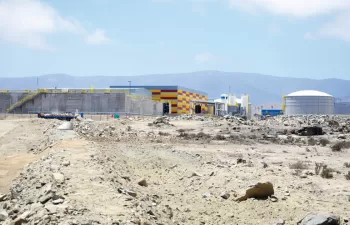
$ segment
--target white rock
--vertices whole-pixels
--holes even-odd
[[[53,173],[52,175],[54,180],[58,183],[62,184],[63,182],[64,184],[65,179],[64,175],[60,173]]]
[[[45,206],[45,210],[46,208],[49,212],[49,214],[56,214],[57,212],[58,207],[52,204],[48,204]]]
[[[31,211],[26,211],[20,215],[19,218],[25,220],[28,218],[31,213]]]
[[[0,221],[5,221],[8,217],[8,213],[5,211],[0,211]]]
[[[53,200],[52,203],[56,205],[59,204],[63,203],[65,201],[62,199],[55,199],[57,200]]]
[[[65,161],[61,164],[64,166],[69,166],[70,165],[70,161]]]
[[[43,206],[41,203],[34,203],[30,206],[30,210],[33,212],[36,212],[40,210]]]
[[[0,202],[5,200],[7,196],[4,194],[0,194]]]

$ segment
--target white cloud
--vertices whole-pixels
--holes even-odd
[[[52,47],[46,41],[47,35],[58,32],[63,32],[78,33],[83,31],[83,29],[75,19],[67,18],[62,17],[54,8],[37,0],[0,0],[0,40],[8,42],[23,45],[31,48],[48,49]]]
[[[103,30],[96,30],[94,34],[88,36],[88,32],[84,28],[76,19],[63,16],[55,9],[49,5],[39,0],[0,0],[0,42],[4,42],[21,45],[29,48],[51,50],[55,48],[48,42],[48,37],[54,34],[61,33],[74,34],[82,36],[87,36],[86,39],[96,43],[99,42],[104,42],[108,40],[105,36]]]
[[[194,60],[198,63],[207,63],[216,61],[220,60],[220,57],[217,56],[211,53],[207,52],[202,52],[204,53],[199,53],[194,56]]]
[[[89,44],[95,45],[99,45],[106,44],[110,42],[110,39],[105,35],[105,31],[101,29],[96,29],[96,31],[90,35],[89,34],[86,38],[86,42]]]
[[[276,14],[281,15],[285,15],[299,17],[305,17],[331,13],[334,12],[341,11],[347,8],[350,8],[350,0],[228,0],[230,8],[237,8],[244,11],[253,12],[265,11]]]

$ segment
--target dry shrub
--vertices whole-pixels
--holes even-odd
[[[349,149],[350,147],[350,142],[346,141],[342,141],[344,142],[338,142],[332,146],[331,147],[332,151],[337,152],[341,151],[343,149]]]
[[[292,174],[296,176],[298,176],[302,175],[302,171],[304,170],[299,169],[295,169],[293,173]]]
[[[290,169],[301,170],[309,169],[308,168],[308,166],[305,162],[299,161],[295,163],[294,163],[289,166]]]
[[[320,144],[323,146],[325,146],[329,144],[331,142],[327,139],[323,138],[320,140]]]
[[[240,138],[240,136],[238,135],[231,134],[229,137],[230,140],[239,140]]]
[[[328,166],[322,163],[315,163],[315,173],[316,175],[320,175],[322,178],[329,179],[333,178],[333,172],[335,172],[335,170],[331,168],[328,168]]]
[[[324,164],[323,169],[321,173],[321,177],[327,179],[329,179],[333,178],[333,174],[334,170],[330,168],[327,168],[327,165],[325,165]]]
[[[159,135],[162,136],[169,136],[170,134],[166,132],[159,131]]]
[[[350,171],[347,172],[349,173],[345,175],[346,180],[350,180]]]
[[[226,140],[225,136],[218,134],[216,134],[213,138],[213,140]]]
[[[350,168],[350,163],[344,163],[344,167],[349,168]]]
[[[251,135],[250,134],[249,138],[254,140],[258,138],[259,137],[255,134]]]
[[[308,145],[313,146],[317,144],[317,142],[314,138],[310,137],[309,139],[308,137]]]
[[[176,130],[177,132],[182,133],[192,131],[195,129],[181,129],[183,128]]]
[[[319,175],[320,172],[323,166],[323,163],[315,163],[315,174],[318,175]]]
[[[205,139],[209,139],[211,136],[210,135],[203,132],[198,132],[200,133],[197,133],[196,137],[198,138]]]
[[[177,136],[186,140],[190,140],[194,139],[197,140],[204,139],[208,139],[208,140],[212,137],[208,134],[206,134],[202,132],[197,133],[199,134],[190,133],[182,132]]]
[[[181,132],[178,137],[186,139],[188,139],[190,135],[188,134],[190,133],[182,132]]]

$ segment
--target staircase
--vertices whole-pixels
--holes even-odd
[[[16,108],[20,107],[28,101],[33,99],[40,94],[42,93],[44,93],[40,90],[36,91],[34,93],[30,94],[23,98],[19,101],[13,104],[6,110],[8,112],[6,113],[10,113],[13,112]]]

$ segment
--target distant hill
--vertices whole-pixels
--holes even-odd
[[[313,79],[279,77],[259,74],[230,72],[210,71],[199,71],[201,72],[170,74],[163,74],[132,76],[90,76],[82,77],[72,76],[65,74],[52,74],[39,76],[39,88],[89,88],[92,84],[94,88],[107,88],[112,85],[128,85],[128,80],[132,81],[132,85],[177,85],[199,90],[208,93],[210,98],[218,98],[221,93],[228,93],[230,85],[231,92],[238,95],[246,93],[250,95],[252,104],[275,103],[281,102],[282,95],[290,93],[299,90],[312,89],[326,92],[340,99],[346,96],[350,96],[350,80],[330,79],[317,80]],[[0,89],[14,89],[18,90],[29,89],[37,89],[37,77],[24,77],[22,78],[0,78]]]

